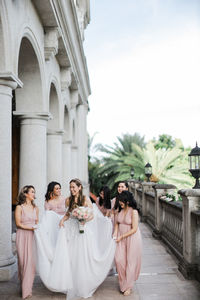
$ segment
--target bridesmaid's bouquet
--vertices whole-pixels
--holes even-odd
[[[81,206],[77,206],[79,207],[74,208],[72,212],[72,216],[76,218],[79,222],[79,231],[80,233],[84,233],[84,224],[80,224],[82,223],[86,223],[85,222],[92,217],[93,213],[92,214],[92,209],[88,207]]]

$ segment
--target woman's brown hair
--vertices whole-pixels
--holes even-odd
[[[75,183],[78,187],[82,187],[81,188],[79,192],[78,199],[77,203],[75,203],[75,197],[71,194],[69,198],[69,212],[71,212],[75,207],[80,206],[84,206],[85,201],[86,197],[83,194],[83,186],[80,180],[76,178],[70,181],[70,185],[71,183]]]
[[[17,205],[21,205],[25,203],[26,201],[26,195],[29,191],[31,188],[35,190],[34,186],[30,185],[27,185],[23,187],[20,191],[18,197]],[[34,207],[36,206],[34,202],[35,201],[31,201],[31,203],[33,206]]]

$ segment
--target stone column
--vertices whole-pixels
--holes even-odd
[[[192,218],[191,212],[194,211],[200,210],[200,189],[188,189],[184,190],[180,190],[179,193],[181,195],[183,203],[182,218],[183,216],[183,258],[179,265],[179,269],[187,279],[192,279],[195,277],[195,273],[197,269],[197,265],[199,256],[198,250],[198,246],[196,243],[196,236],[197,232],[196,229],[197,225],[194,218]]]
[[[87,124],[86,119],[87,121],[87,116],[88,108],[86,104],[82,104],[77,106],[77,133],[78,153],[78,176],[85,186],[86,185],[88,184],[88,143],[87,128]]]
[[[78,167],[79,169],[78,162],[78,146],[76,145],[72,145],[71,148],[71,177],[72,177],[71,179],[75,178],[79,178],[78,175]]]
[[[68,141],[64,141],[63,144],[63,155],[62,153],[63,159],[63,165],[62,186],[62,192],[64,196],[68,196],[69,194],[69,183],[72,178],[71,175],[71,166],[72,158],[71,147],[72,141],[70,140]]]
[[[160,196],[163,195],[169,194],[173,194],[175,189],[176,189],[176,186],[168,184],[157,184],[153,186],[153,187],[155,191],[155,228],[153,231],[152,235],[156,238],[158,239],[161,238],[162,225],[163,219],[163,213],[162,206],[160,202]]]
[[[63,166],[62,161],[62,139],[63,131],[58,131],[48,130],[47,137],[47,184],[52,181],[56,181],[60,183],[61,185],[62,181],[62,170]]]
[[[16,88],[18,84],[13,81],[9,81],[0,79],[0,167],[0,193],[1,197],[0,202],[0,281],[4,281],[8,280],[12,277],[14,272],[16,268],[15,261],[12,251],[12,243],[11,239],[12,227],[12,202],[11,198],[12,194],[12,137],[11,133],[12,127],[12,90]]]
[[[141,218],[142,216],[141,220],[144,222],[146,221],[147,213],[147,205],[145,193],[148,191],[152,190],[152,187],[156,184],[152,182],[143,182],[141,183],[142,189],[142,213],[140,214],[142,214]]]
[[[19,182],[20,188],[26,185],[33,185],[36,190],[36,201],[35,201],[39,208],[41,217],[44,207],[44,202],[47,183],[47,122],[49,118],[49,113],[24,113],[16,112],[15,115],[18,115],[21,121],[20,124],[20,167]]]

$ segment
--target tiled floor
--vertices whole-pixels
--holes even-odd
[[[143,257],[142,268],[140,276],[134,287],[132,294],[129,296],[124,296],[119,292],[118,285],[117,276],[109,276],[101,286],[97,290],[91,299],[92,300],[120,300],[125,298],[128,300],[200,300],[200,282],[185,280],[182,275],[178,271],[175,259],[167,252],[165,247],[159,241],[152,238],[151,232],[146,224],[142,223],[141,222],[140,227],[143,239]],[[16,273],[12,280],[8,282],[0,282],[0,300],[8,300],[21,299],[20,294],[20,289]],[[35,277],[32,300],[40,299],[44,300],[53,299],[66,299],[65,295],[51,292],[45,288],[41,282],[39,277]]]

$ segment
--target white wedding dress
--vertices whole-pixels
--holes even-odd
[[[86,298],[91,297],[94,292],[97,288],[104,280],[108,274],[113,264],[115,249],[115,242],[112,238],[112,223],[110,219],[106,217],[105,218],[94,203],[93,208],[94,219],[86,223],[84,227],[84,233],[79,233],[79,224],[76,218],[70,217],[65,223],[65,227],[59,228],[59,222],[62,217],[53,211],[46,211],[41,222],[35,232],[36,249],[35,250],[36,255],[37,271],[46,287],[52,291],[66,293],[68,299],[80,297]]]

